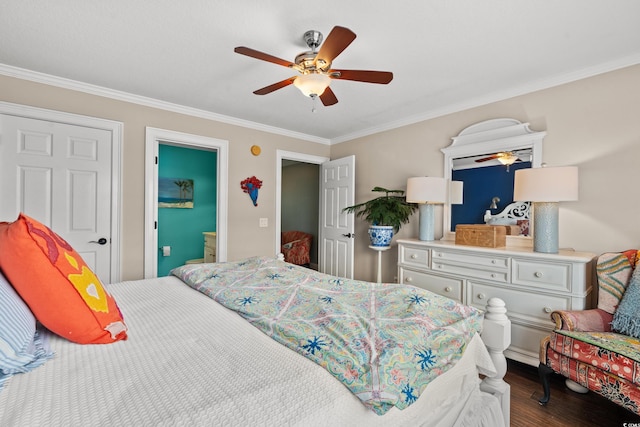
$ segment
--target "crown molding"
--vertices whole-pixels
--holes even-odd
[[[330,139],[288,130],[250,121],[171,103],[167,102],[55,76],[7,65],[0,63],[0,74],[8,76],[123,101],[215,121],[326,145],[333,145],[372,135],[473,108],[580,80],[635,65],[640,64],[640,53],[639,53],[594,66],[552,77],[530,82],[524,85],[514,87],[427,111],[405,118]]]
[[[331,145],[340,143],[413,124],[469,109],[474,108],[526,94],[573,82],[598,75],[635,65],[640,64],[640,53],[612,61],[546,79],[542,79],[501,91],[497,91],[492,93],[428,111],[422,113],[367,129],[331,139]]]
[[[85,93],[140,105],[187,115],[266,132],[326,145],[330,145],[332,141],[328,139],[241,119],[181,105],[103,87],[47,74],[20,68],[0,63],[0,74],[7,76]]]

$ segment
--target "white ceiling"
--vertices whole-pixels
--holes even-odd
[[[0,73],[65,84],[54,76],[95,86],[80,87],[118,97],[122,92],[195,109],[218,119],[325,143],[338,142],[639,63],[640,59],[640,0],[396,0],[325,0],[314,3],[289,0],[58,0],[54,1],[0,0],[0,65]],[[233,53],[234,46],[246,46],[292,62],[306,47],[301,35],[312,28],[327,35],[334,25],[346,26],[358,35],[354,42],[333,62],[333,68],[393,71],[394,79],[388,86],[335,80],[330,84],[340,103],[312,111],[312,102],[292,85],[262,97],[251,92],[296,74],[288,68]]]

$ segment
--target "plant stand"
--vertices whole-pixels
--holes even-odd
[[[382,258],[382,253],[387,250],[390,249],[390,246],[375,246],[369,245],[369,249],[370,248],[378,252],[377,267],[377,283],[382,283],[382,271],[381,264]]]

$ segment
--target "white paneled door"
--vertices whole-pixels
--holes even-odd
[[[82,257],[104,283],[111,283],[111,267],[112,133],[107,130],[10,115],[0,113],[0,221],[14,221],[21,212],[45,224],[65,239]]]
[[[355,172],[355,156],[344,157],[321,164],[320,215],[320,227],[319,270],[324,273],[347,278],[353,278],[354,242],[354,214],[346,214],[343,209],[354,204]]]

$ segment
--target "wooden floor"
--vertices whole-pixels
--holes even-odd
[[[537,368],[531,366],[508,360],[508,370],[504,380],[511,385],[511,427],[550,426],[566,426],[579,427],[592,426],[605,427],[610,426],[629,427],[635,424],[624,425],[627,423],[637,423],[636,426],[640,427],[640,417],[627,410],[592,392],[585,394],[576,393],[565,387],[564,377],[554,374],[551,379],[551,399],[546,406],[539,405],[538,400],[543,394],[538,375]]]

